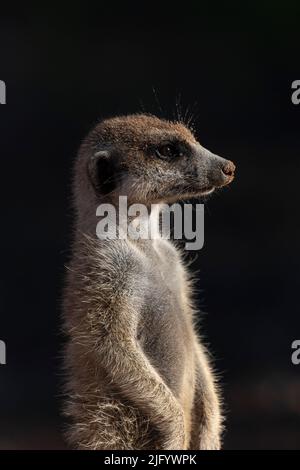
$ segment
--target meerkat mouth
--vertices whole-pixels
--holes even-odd
[[[190,189],[180,194],[174,194],[166,198],[162,198],[160,202],[165,202],[169,204],[171,204],[180,200],[181,201],[185,201],[191,199],[197,199],[212,194],[216,188],[215,186],[211,186],[191,191]]]
[[[215,188],[214,185],[213,187],[205,188],[204,189],[200,191],[200,194],[201,196],[211,194],[213,191],[214,193]]]

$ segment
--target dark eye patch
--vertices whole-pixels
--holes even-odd
[[[160,158],[165,160],[177,158],[175,157],[179,156],[178,154],[178,147],[173,144],[163,144],[165,145],[158,146],[155,150],[155,152],[156,156]]]
[[[182,143],[178,142],[167,142],[165,143],[156,145],[153,150],[154,150],[154,154],[159,158],[163,160],[167,160],[170,161],[181,157],[184,156],[187,152],[184,145]]]

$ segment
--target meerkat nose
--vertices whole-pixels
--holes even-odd
[[[222,172],[227,176],[231,177],[234,176],[235,168],[235,167],[234,163],[228,160],[228,161],[225,162],[222,168]]]

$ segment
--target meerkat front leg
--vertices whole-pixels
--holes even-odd
[[[196,379],[194,401],[192,412],[192,426],[191,439],[189,448],[192,450],[219,450],[221,446],[222,422],[222,418],[220,408],[219,398],[217,394],[216,387],[213,377],[206,355],[198,343],[196,346]]]
[[[141,349],[135,339],[126,333],[121,335],[120,330],[116,333],[108,334],[102,343],[100,353],[102,358],[102,362],[105,366],[113,384],[115,384],[120,391],[122,396],[129,401],[147,417],[154,428],[158,430],[160,437],[157,449],[166,450],[179,450],[184,448],[185,435],[183,411],[180,404],[155,370],[151,365]]]

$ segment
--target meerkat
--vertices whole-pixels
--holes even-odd
[[[137,114],[103,120],[89,134],[82,143],[75,163],[73,189],[75,213],[75,226],[71,260],[68,267],[64,299],[64,328],[68,336],[65,357],[68,380],[65,412],[70,421],[67,436],[70,446],[80,449],[130,450],[137,449],[171,450],[186,449],[219,449],[221,445],[222,417],[218,388],[206,350],[198,335],[194,320],[196,316],[192,298],[192,282],[180,252],[170,240],[160,238],[145,240],[117,239],[111,240],[99,239],[96,234],[97,217],[96,210],[100,203],[111,203],[118,210],[119,195],[127,196],[128,204],[141,203],[147,206],[201,196],[231,182],[234,176],[235,167],[233,163],[211,153],[199,144],[192,131],[180,122],[172,122],[149,115]]]

